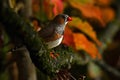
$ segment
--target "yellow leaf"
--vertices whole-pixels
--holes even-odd
[[[80,30],[90,37],[91,39],[97,43],[97,45],[99,45],[100,47],[101,43],[97,38],[96,32],[94,31],[92,27],[88,22],[84,21],[84,22],[80,19],[76,17],[73,17],[73,21],[69,23],[69,26],[72,26]]]

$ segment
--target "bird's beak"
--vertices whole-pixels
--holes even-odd
[[[68,16],[67,21],[72,21],[72,19],[73,18],[69,17]]]

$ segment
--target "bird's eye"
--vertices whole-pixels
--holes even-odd
[[[62,16],[63,19],[67,18],[65,17],[67,16]]]

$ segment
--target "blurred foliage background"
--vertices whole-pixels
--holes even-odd
[[[10,8],[27,22],[29,22],[35,28],[33,28],[36,32],[36,34],[38,29],[41,30],[44,26],[41,25],[44,23],[48,24],[47,23],[51,20],[57,15],[62,13],[67,14],[72,17],[72,21],[68,23],[68,24],[65,29],[64,36],[62,43],[59,48],[63,47],[59,50],[55,49],[54,50],[58,51],[59,54],[61,54],[63,50],[67,52],[69,50],[65,47],[69,47],[71,51],[70,56],[72,53],[73,58],[69,68],[62,69],[60,66],[60,70],[55,77],[52,76],[44,73],[44,72],[39,70],[33,65],[30,57],[29,56],[29,49],[28,51],[23,49],[23,52],[27,53],[27,57],[26,57],[22,59],[18,57],[20,56],[24,56],[19,54],[21,50],[21,48],[11,56],[12,52],[10,50],[15,48],[19,46],[19,44],[18,43],[14,44],[10,42],[10,36],[6,33],[6,29],[4,29],[4,25],[0,24],[0,80],[120,80],[120,26],[120,4],[119,6],[120,1],[118,0],[7,0]],[[66,55],[60,55],[58,56],[65,56],[60,58],[65,59],[66,59]],[[58,62],[55,64],[62,64],[62,62]],[[28,66],[27,69],[23,67]],[[23,64],[21,63],[26,63],[27,61],[27,64]],[[2,54],[5,53],[7,54]]]

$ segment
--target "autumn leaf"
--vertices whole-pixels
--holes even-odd
[[[78,1],[70,0],[68,1],[71,6],[72,7],[80,11],[83,17],[87,18],[85,19],[90,19],[98,22],[102,25],[100,26],[105,26],[105,22],[103,20],[102,13],[101,9],[97,6],[95,6],[92,4],[83,4]],[[78,11],[78,13],[79,13],[79,12]]]
[[[62,0],[51,0],[52,4],[54,5],[53,10],[54,15],[57,15],[63,12],[63,8],[64,8]]]
[[[100,47],[101,43],[97,38],[96,32],[94,31],[92,27],[89,23],[85,21],[83,22],[80,18],[74,17],[73,16],[73,21],[69,23],[69,26],[72,26],[80,30],[90,37],[91,39],[97,43],[97,45],[99,45]]]
[[[102,10],[102,13],[104,22],[108,23],[108,22],[112,21],[115,17],[115,11],[111,8],[108,7],[100,9]]]
[[[107,6],[111,4],[110,3],[113,1],[111,0],[95,0],[95,3],[101,5]]]
[[[96,57],[100,58],[101,57],[99,52],[98,51],[98,50],[94,43],[89,41],[85,36],[86,35],[84,35],[80,33],[74,33],[73,36],[74,41],[76,50],[84,50],[93,58],[98,58]]]
[[[62,42],[62,43],[68,46],[71,46],[73,49],[74,47],[73,34],[73,33],[70,28],[67,27],[69,26],[67,26],[64,33],[64,38]]]
[[[64,35],[64,38],[62,43],[68,46],[71,46],[73,49],[78,50],[83,50],[87,52],[92,58],[98,58],[96,57],[100,58],[101,58],[101,57],[97,49],[96,45],[92,42],[89,41],[84,34],[80,33],[73,33],[71,29],[67,27],[66,27]]]
[[[57,15],[63,12],[64,5],[63,4],[62,0],[44,0],[43,3],[45,14],[47,14],[48,19],[51,19],[52,17]]]
[[[89,4],[94,4],[95,2],[95,0],[66,0],[66,1],[70,2],[68,1],[76,3]]]
[[[39,11],[40,9],[40,4],[39,0],[32,0],[32,11],[35,13]]]
[[[48,19],[51,19],[53,16],[53,9],[54,5],[52,4],[50,0],[44,0],[43,3],[43,10],[44,10],[46,15]]]

